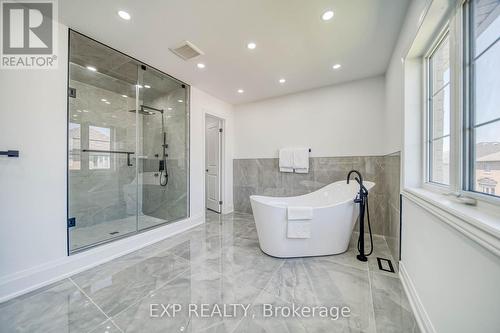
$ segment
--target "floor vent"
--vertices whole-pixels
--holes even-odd
[[[185,60],[188,60],[204,54],[200,49],[190,42],[189,41],[185,41],[175,47],[171,48],[169,48],[172,52],[181,58]]]
[[[388,272],[395,273],[394,268],[392,264],[391,260],[384,258],[377,257],[378,266],[380,270]]]
[[[115,232],[111,232],[108,234],[113,235],[120,233],[117,231],[113,231]]]

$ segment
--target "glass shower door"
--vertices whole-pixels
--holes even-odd
[[[68,114],[68,251],[73,253],[163,224],[188,217],[189,166],[188,161],[189,145],[188,87],[171,77],[147,66],[107,46],[70,30]]]
[[[135,162],[136,140],[136,102],[135,93],[137,81],[138,64],[126,56],[79,34],[70,32],[69,72],[68,149],[68,221],[69,253],[136,232],[138,199],[137,182],[137,166]]]

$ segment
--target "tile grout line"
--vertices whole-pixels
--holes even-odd
[[[283,260],[278,266],[271,274],[269,279],[262,289],[261,287],[259,292],[254,299],[251,304],[250,307],[253,309],[254,306],[256,301],[263,292],[265,292],[265,288],[269,285],[275,273],[279,271],[279,270],[284,264],[285,260]],[[233,333],[239,326],[243,321],[245,319],[244,317],[240,319],[230,333]],[[278,297],[276,297],[280,299],[282,298]],[[289,302],[284,301],[287,303]]]
[[[372,273],[370,268],[368,264],[368,278],[370,294],[371,307],[371,311],[373,316],[374,332],[377,332],[376,320],[375,316],[374,305],[373,297],[372,280]]]
[[[329,260],[329,256],[325,256],[325,260],[329,261],[331,263],[337,264],[345,267],[358,270],[363,272],[367,272],[369,270],[368,266],[370,265],[366,264],[366,269],[363,269],[354,265],[349,264],[344,262],[340,262],[332,260]],[[340,255],[346,253],[347,253],[347,251],[346,252],[339,254],[335,254],[330,256],[332,256]],[[319,257],[309,257],[312,258],[322,258],[321,256]],[[354,257],[356,256],[354,253]],[[307,256],[306,258],[308,258]]]
[[[95,303],[93,299],[81,288],[76,283],[70,276],[68,279],[84,296],[89,299],[89,301],[108,319],[102,323],[104,323],[108,320],[121,332],[123,333],[123,330],[119,327],[114,322],[102,309],[99,305]],[[90,332],[96,329],[100,324],[90,330]]]
[[[304,263],[303,258],[300,263],[302,266],[304,270],[306,276],[312,288],[313,288],[312,290],[314,294],[314,298],[316,303],[318,304],[320,303],[318,297],[317,298],[316,288],[312,287],[314,284],[312,281],[312,279]]]

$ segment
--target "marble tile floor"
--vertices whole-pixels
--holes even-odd
[[[384,237],[374,236],[375,250],[367,264],[355,260],[355,234],[347,252],[339,255],[311,258],[280,259],[267,256],[260,250],[252,215],[237,213],[223,215],[207,212],[207,223],[175,236],[30,293],[0,304],[0,332],[274,332],[415,332],[419,331],[397,274],[378,271],[376,256],[392,259]],[[286,312],[271,318],[263,316],[263,309],[272,305],[274,310],[293,306],[305,306],[349,307],[351,315],[335,320],[317,316],[313,318],[287,318]],[[194,315],[188,316],[188,304],[205,305],[243,304],[248,306],[247,316],[243,316],[243,310],[229,311],[234,317],[221,317],[201,318]],[[151,305],[179,303],[183,308],[173,317],[150,317]]]

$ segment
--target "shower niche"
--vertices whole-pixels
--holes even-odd
[[[98,245],[188,217],[189,211],[189,86],[135,59],[74,31],[69,32],[68,124],[68,253],[75,253]]]

